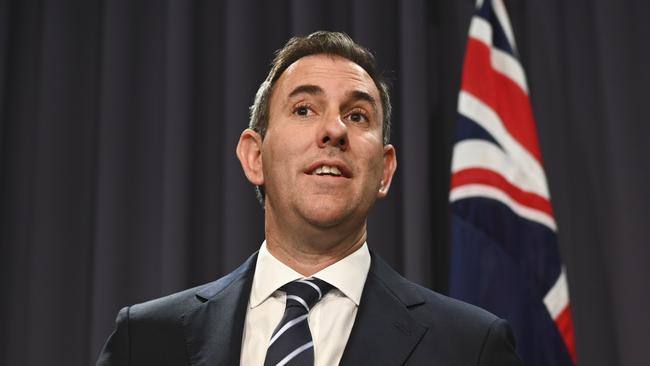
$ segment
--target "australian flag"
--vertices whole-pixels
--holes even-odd
[[[458,103],[457,135],[453,152],[450,194],[451,210],[451,257],[450,296],[478,305],[510,321],[516,337],[518,353],[526,366],[567,366],[576,364],[573,325],[566,274],[559,254],[556,225],[541,157],[525,74],[519,60],[509,19],[502,0],[478,0],[476,12],[471,21]]]

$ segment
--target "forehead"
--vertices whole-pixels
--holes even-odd
[[[362,67],[350,60],[336,55],[317,54],[303,57],[296,61],[287,68],[278,79],[274,88],[281,100],[286,98],[292,90],[301,85],[314,85],[319,86],[328,94],[344,94],[351,91],[357,90],[370,94],[379,102],[379,92],[374,82],[370,76]]]

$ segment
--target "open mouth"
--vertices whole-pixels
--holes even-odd
[[[351,175],[348,169],[343,166],[339,165],[319,163],[311,167],[305,173],[309,175],[326,176],[337,177],[350,178]]]
[[[334,166],[330,166],[324,165],[315,169],[312,173],[314,175],[319,175],[342,176],[342,174],[340,170],[336,167]]]

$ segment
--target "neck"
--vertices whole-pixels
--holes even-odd
[[[366,222],[359,228],[343,234],[335,229],[317,229],[310,235],[305,235],[304,230],[299,235],[292,235],[270,228],[266,225],[266,240],[267,248],[274,257],[297,272],[308,277],[350,255],[362,246],[366,240]]]

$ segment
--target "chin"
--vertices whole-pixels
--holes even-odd
[[[325,229],[334,227],[345,221],[349,217],[349,213],[341,209],[335,209],[331,207],[319,207],[315,208],[309,208],[303,211],[302,215],[308,223],[316,227]]]

